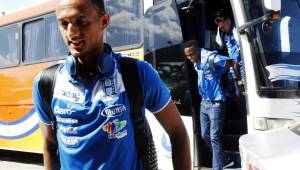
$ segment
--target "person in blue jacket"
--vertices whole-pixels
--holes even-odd
[[[234,60],[225,56],[219,55],[217,51],[210,51],[203,48],[198,48],[197,41],[193,40],[188,40],[184,45],[184,51],[186,58],[192,62],[196,71],[198,75],[198,87],[200,95],[202,99],[200,110],[200,115],[201,135],[204,140],[211,149],[213,156],[213,170],[222,170],[224,162],[223,159],[223,153],[221,140],[221,136],[225,114],[225,108],[226,92],[223,86],[221,81],[221,77],[226,73],[228,69],[232,67],[236,64]],[[236,78],[240,78],[239,73],[239,69],[235,71]]]
[[[51,106],[57,122],[56,131],[51,127],[49,114],[42,100],[38,86],[41,74],[37,76],[34,83],[33,93],[34,103],[40,118],[40,126],[44,140],[44,163],[45,169],[82,170],[87,169],[110,170],[142,170],[143,166],[138,156],[135,141],[133,124],[130,115],[130,105],[119,68],[120,55],[114,53],[109,45],[103,43],[103,35],[109,23],[109,14],[105,11],[104,0],[60,0],[57,5],[56,14],[62,36],[70,52],[64,64],[59,68],[55,84]],[[175,105],[171,99],[169,92],[159,77],[158,73],[147,63],[143,61],[136,61],[141,85],[143,100],[143,107],[151,111],[169,135],[172,146],[172,156],[174,169],[181,170],[191,170],[191,163],[189,141],[186,130]]]
[[[230,78],[231,78],[234,89],[232,89],[237,96],[239,96],[241,92],[245,91],[244,90],[239,88],[239,86],[243,86],[244,82],[244,77],[243,79],[244,71],[243,60],[242,60],[240,52],[240,47],[238,37],[237,29],[232,19],[231,15],[227,9],[219,9],[216,13],[215,19],[215,23],[216,23],[218,27],[216,39],[217,44],[221,47],[222,51],[227,51],[229,58],[233,59],[238,65],[240,72],[241,79],[239,81],[235,76],[234,69],[230,67]]]

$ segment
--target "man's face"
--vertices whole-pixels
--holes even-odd
[[[231,20],[229,19],[225,19],[225,20],[221,22],[217,22],[216,24],[217,24],[221,31],[227,33],[231,31]]]
[[[184,52],[188,60],[189,60],[193,63],[196,63],[198,61],[199,57],[199,53],[197,49],[193,47],[188,47],[184,49]]]
[[[71,53],[74,57],[82,57],[94,55],[99,55],[103,47],[103,36],[104,30],[107,26],[109,22],[109,17],[107,13],[101,14],[99,12],[99,8],[90,1],[92,0],[61,0],[56,10],[56,13],[59,25],[60,30],[64,40],[69,49]]]

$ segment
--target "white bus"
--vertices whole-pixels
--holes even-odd
[[[194,168],[199,168],[203,166],[210,166],[209,152],[200,136],[199,130],[200,126],[199,113],[200,98],[197,87],[197,76],[191,63],[185,60],[182,45],[186,40],[197,39],[201,48],[218,49],[215,39],[217,28],[214,22],[214,13],[221,7],[227,7],[233,10],[234,21],[240,32],[238,36],[245,70],[245,97],[238,102],[234,99],[228,101],[227,115],[222,138],[226,155],[235,161],[235,167],[240,166],[240,160],[238,142],[240,136],[249,133],[255,133],[295,123],[300,116],[299,81],[300,53],[300,31],[299,27],[300,11],[300,0],[284,0],[281,4],[281,19],[277,20],[269,19],[270,14],[278,14],[279,8],[272,7],[276,12],[267,10],[263,0],[121,0],[105,0],[107,9],[111,16],[111,22],[104,39],[112,46],[115,51],[127,56],[142,59],[151,63],[157,70],[169,89],[173,99],[182,115],[190,137]],[[0,91],[0,123],[2,131],[0,131],[0,148],[5,149],[33,152],[41,152],[41,135],[37,127],[38,120],[33,107],[31,96],[31,83],[34,76],[42,69],[63,59],[67,51],[61,39],[57,26],[54,13],[55,0],[0,17],[0,84],[5,84],[5,90]],[[158,152],[160,169],[171,169],[171,147],[166,135],[155,120],[148,114],[152,129]],[[32,118],[31,128],[14,128]],[[23,77],[24,70],[30,70],[27,76]],[[268,0],[273,6],[276,0]],[[13,109],[16,105],[19,109]],[[13,60],[13,64],[8,61]]]
[[[163,79],[170,89],[173,99],[177,101],[177,105],[183,115],[192,116],[187,125],[193,124],[193,129],[188,128],[189,134],[193,134],[193,152],[194,168],[210,165],[209,152],[200,138],[199,131],[199,108],[200,100],[197,89],[196,76],[191,63],[184,61],[181,46],[183,42],[192,39],[197,39],[201,48],[217,49],[216,38],[217,28],[214,22],[214,14],[218,8],[231,8],[235,24],[238,29],[238,34],[240,49],[244,63],[244,74],[246,91],[244,97],[237,101],[233,98],[227,101],[227,114],[222,137],[226,156],[235,161],[234,167],[240,167],[240,156],[238,152],[238,140],[241,135],[251,133],[259,133],[267,130],[291,125],[300,121],[300,93],[299,89],[300,71],[300,49],[300,0],[285,0],[281,2],[276,0],[174,0],[154,0],[153,6],[147,9],[144,15],[144,49],[145,59],[155,66]]]

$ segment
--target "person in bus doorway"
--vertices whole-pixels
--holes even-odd
[[[231,162],[225,162],[223,157],[223,153],[221,140],[221,136],[225,114],[225,109],[226,92],[221,82],[221,77],[227,72],[228,68],[234,67],[236,64],[234,60],[225,56],[219,55],[217,51],[210,51],[203,48],[198,48],[197,41],[193,40],[188,40],[184,45],[184,51],[186,58],[192,62],[196,71],[198,75],[198,87],[200,95],[202,99],[200,110],[201,135],[204,140],[212,151],[213,158],[212,166],[213,164],[213,170],[222,170],[224,166],[230,166],[227,164]],[[239,70],[236,70],[235,73],[236,77],[239,78]]]
[[[119,169],[130,170],[139,170],[144,169],[137,153],[133,123],[130,117],[130,110],[129,101],[119,68],[120,55],[114,53],[109,45],[103,42],[104,33],[109,23],[109,14],[105,11],[104,0],[60,0],[57,5],[56,14],[62,36],[70,52],[64,64],[58,69],[51,104],[53,114],[56,119],[56,126],[52,129],[49,115],[41,97],[38,84],[42,74],[37,76],[34,83],[33,96],[35,104],[40,120],[40,126],[44,140],[44,163],[45,169],[70,169],[75,170],[90,169],[113,170]],[[173,167],[177,170],[191,170],[191,162],[188,136],[180,115],[165,86],[154,69],[147,62],[135,60],[143,96],[142,107],[151,111],[169,135],[172,146]],[[142,109],[141,114],[145,114],[146,110]]]
[[[231,87],[230,91],[233,91],[236,96],[240,96],[241,93],[244,92],[243,83],[244,85],[244,77],[243,79],[244,71],[243,62],[241,56],[237,30],[234,24],[233,18],[231,13],[226,9],[219,9],[216,13],[215,20],[216,25],[217,24],[218,28],[217,32],[216,41],[221,48],[222,54],[223,54],[225,50],[226,52],[231,59],[232,59],[237,63],[240,71],[241,79],[236,78],[235,74],[234,73],[234,68],[230,68],[229,72],[230,72],[229,76],[231,81]]]

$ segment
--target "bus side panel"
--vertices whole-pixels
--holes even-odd
[[[33,106],[32,95],[32,85],[35,77],[41,70],[50,64],[36,64],[34,65],[23,66],[10,68],[0,70],[0,82],[1,86],[0,91],[0,148],[4,149],[31,152],[42,153],[42,146],[43,145],[41,133],[39,129],[39,119],[35,109]]]
[[[157,153],[158,161],[158,168],[161,170],[168,170],[173,169],[172,158],[172,146],[169,137],[167,133],[154,116],[151,112],[147,111],[146,114],[147,119],[151,128],[151,130],[156,149]],[[194,148],[194,143],[193,145],[194,138],[193,131],[190,129],[193,129],[192,117],[188,116],[183,116],[181,117],[186,128],[188,133],[189,138],[189,142],[191,153],[193,152]],[[194,159],[193,154],[191,154],[191,159],[193,160]]]

